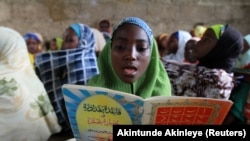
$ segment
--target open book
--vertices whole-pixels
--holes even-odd
[[[106,139],[112,136],[112,125],[119,125],[123,124],[130,125],[142,124],[165,125],[221,125],[224,119],[231,107],[233,102],[229,100],[224,100],[207,98],[195,97],[173,96],[157,96],[145,99],[135,95],[105,88],[65,84],[62,88],[69,118],[74,135],[77,140],[82,140],[86,141],[91,140]]]

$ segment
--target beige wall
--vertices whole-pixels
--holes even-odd
[[[152,28],[155,35],[164,32],[170,33],[179,29],[186,30],[190,30],[195,22],[203,22],[208,25],[220,23],[224,24],[229,23],[241,31],[244,35],[250,33],[250,19],[248,14],[250,14],[250,0],[0,0],[0,25],[14,28],[22,34],[29,31],[36,31],[41,33],[47,39],[57,36],[61,36],[67,26],[75,22],[81,22],[90,26],[94,27],[100,19],[105,18],[110,19],[112,23],[116,23],[121,19],[127,16],[137,16],[142,18],[149,23]]]

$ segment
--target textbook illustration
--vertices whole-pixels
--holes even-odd
[[[105,88],[79,85],[69,84],[65,84],[62,88],[69,119],[76,140],[80,141],[101,140],[108,140],[108,138],[112,136],[112,125],[141,125],[145,124],[158,125],[221,125],[231,107],[233,102],[229,100],[195,97],[173,96],[157,96],[144,99],[138,96],[131,94],[113,90]]]

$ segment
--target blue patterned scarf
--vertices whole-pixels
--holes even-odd
[[[54,51],[44,53],[37,55],[35,62],[36,67],[36,71],[38,75],[42,81],[48,93],[50,99],[58,116],[59,122],[62,126],[63,130],[71,132],[63,97],[61,87],[64,84],[74,84],[85,85],[90,78],[95,75],[99,73],[97,65],[97,59],[95,53],[95,45],[94,35],[90,27],[79,23],[72,25],[76,26],[77,24],[79,28],[75,28],[74,30],[78,30],[77,33],[80,33],[79,44],[77,48],[64,50]]]

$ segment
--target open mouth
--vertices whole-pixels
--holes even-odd
[[[136,73],[137,69],[136,67],[124,67],[123,70],[125,75],[134,75]]]

